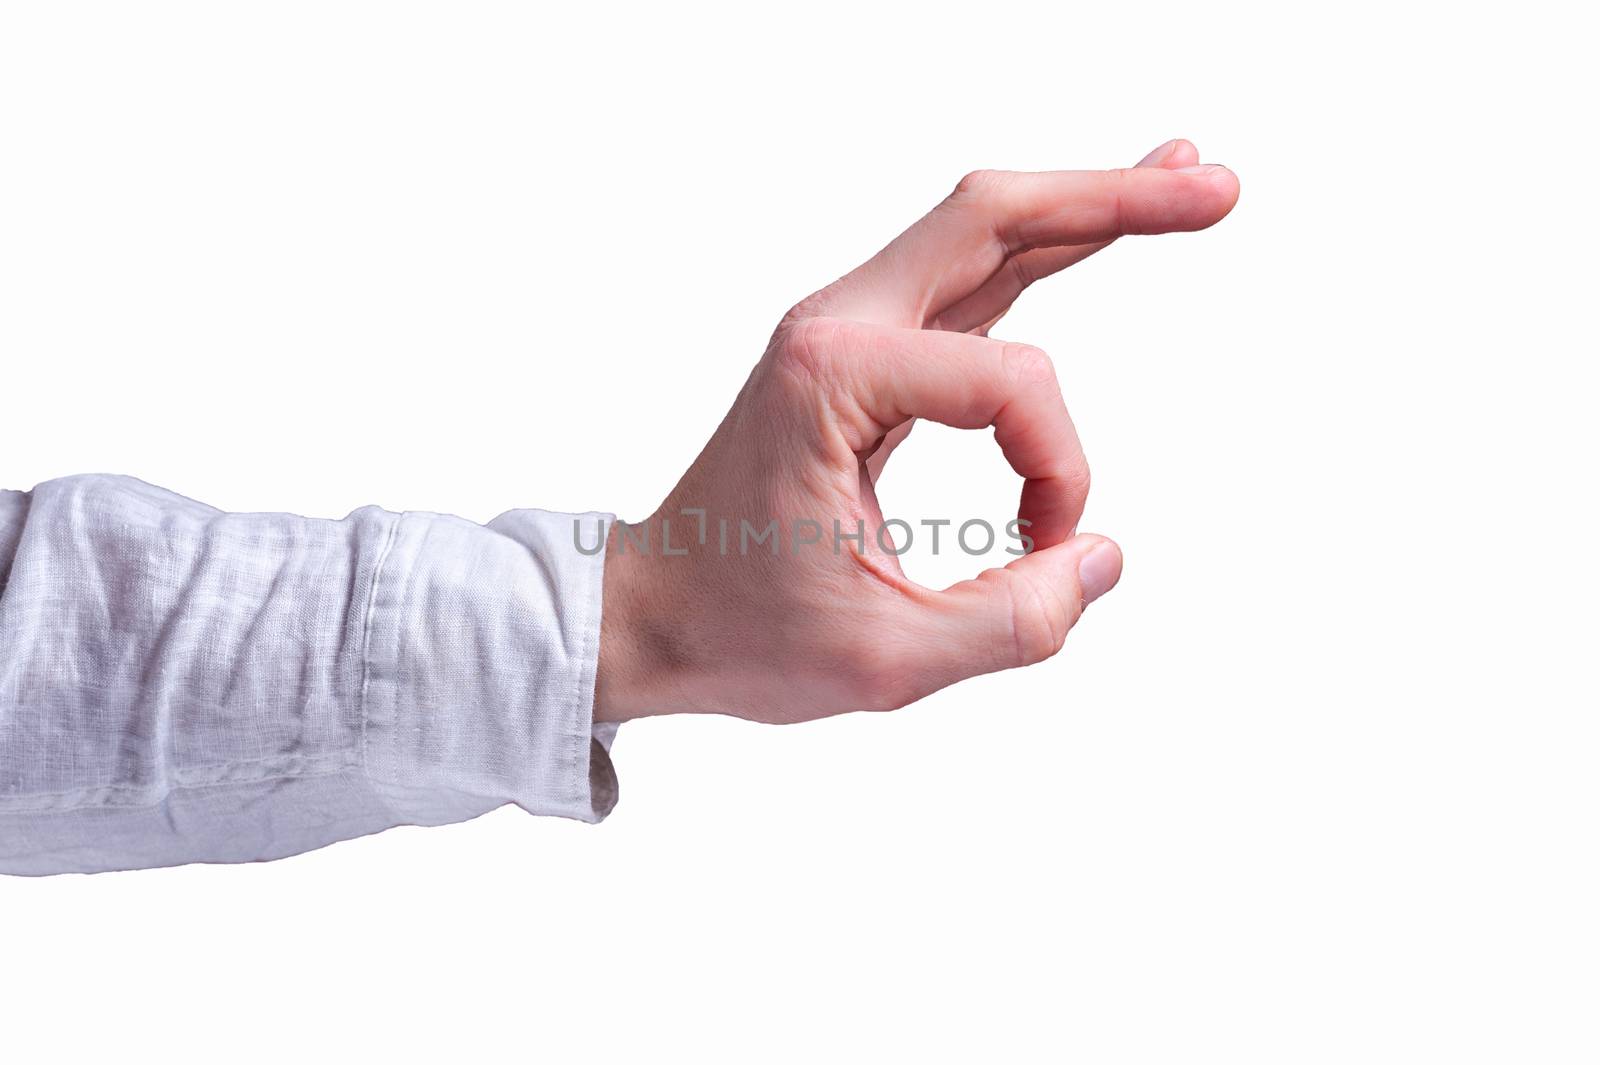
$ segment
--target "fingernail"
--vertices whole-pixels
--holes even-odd
[[[1140,167],[1149,167],[1156,166],[1170,156],[1175,148],[1177,142],[1175,138],[1166,142],[1150,152],[1136,165]]]
[[[1227,167],[1217,164],[1203,164],[1194,166],[1178,168],[1173,173],[1203,175],[1211,177],[1213,181],[1219,183],[1225,180],[1230,173]]]
[[[1080,560],[1078,570],[1081,597],[1085,606],[1102,596],[1116,584],[1121,572],[1121,558],[1119,549],[1111,542],[1105,541],[1096,545]]]

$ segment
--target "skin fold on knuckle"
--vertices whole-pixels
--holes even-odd
[[[981,168],[969,172],[960,178],[951,194],[952,198],[983,200],[1000,190],[1007,179],[1007,172],[989,168]]]
[[[836,338],[840,330],[841,323],[824,316],[802,318],[782,329],[773,349],[775,362],[781,367],[796,373],[809,381],[816,381],[827,377],[831,371]]]
[[[888,649],[878,644],[865,644],[840,655],[835,664],[846,683],[856,709],[871,712],[885,712],[899,708],[914,700],[905,670]]]
[[[1128,198],[1130,184],[1143,178],[1136,168],[1119,168],[1103,172],[1105,189],[1104,208],[1108,218],[1107,231],[1116,234],[1136,235],[1145,231],[1139,226],[1137,218],[1128,210]]]
[[[795,454],[775,454],[772,461],[788,467],[791,476],[810,481],[827,498],[849,499],[857,486],[859,450],[876,437],[871,419],[863,410],[851,377],[857,371],[845,354],[851,335],[851,322],[827,317],[807,318],[784,330],[769,350],[767,382],[757,390],[761,394],[755,413],[757,423],[749,431],[758,438],[773,436],[769,427],[781,429],[781,438],[803,443],[823,459],[819,466],[797,461]]]
[[[1003,213],[1002,207],[1013,186],[1015,176],[1012,172],[992,169],[978,169],[970,172],[962,177],[944,204],[949,209],[974,213],[987,219],[996,239],[1009,247],[1018,246],[1020,242],[1016,234],[1002,231],[995,223]]]
[[[1089,496],[1092,482],[1092,474],[1089,465],[1080,455],[1077,459],[1063,475],[1062,479],[1071,498],[1075,500],[1080,510]]]
[[[812,318],[824,316],[829,302],[830,287],[812,293],[798,302],[785,313],[779,323],[777,331],[781,333],[793,327],[799,322]]]
[[[1002,585],[1008,598],[1010,626],[1016,665],[1032,665],[1054,656],[1063,648],[1074,618],[1061,594],[1038,580],[1014,575]]]
[[[1052,360],[1043,350],[1028,344],[1006,342],[1001,350],[1001,360],[1007,380],[1017,389],[1049,386],[1059,394],[1059,389]]]

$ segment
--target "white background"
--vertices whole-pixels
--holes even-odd
[[[1047,665],[962,684],[906,711],[783,728],[669,717],[625,726],[615,748],[623,802],[599,828],[503,811],[457,828],[396,830],[274,864],[0,881],[0,1052],[6,1060],[264,1058],[821,1061],[1593,1062],[1600,1054],[1594,327],[1597,156],[1590,38],[1545,5],[1003,5],[576,6],[284,3],[0,4],[0,485],[89,471],[125,472],[222,507],[339,516],[364,503],[486,518],[518,505],[648,514],[708,437],[786,306],[872,253],[973,169],[1123,166],[1176,135],[1242,177],[1235,214],[1206,233],[1129,240],[1029,293],[997,333],[1053,353],[1097,477],[1085,525],[1124,544],[1127,575]],[[921,428],[890,466],[886,507],[907,517],[1011,514],[1016,486],[986,436]],[[911,574],[941,583],[975,562],[917,557]]]

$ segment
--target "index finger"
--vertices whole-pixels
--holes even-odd
[[[993,427],[995,438],[1012,469],[1025,480],[1018,516],[1030,523],[1030,534],[1041,549],[1070,537],[1082,513],[1088,487],[1088,467],[1049,358],[1037,348],[962,333],[903,329],[842,320],[816,319],[805,333],[809,360],[831,363],[850,400],[839,405],[848,445],[857,452],[910,418],[923,418],[966,430]]]
[[[1013,256],[1034,248],[1095,243],[1126,235],[1200,230],[1215,224],[1233,208],[1239,193],[1238,179],[1224,166],[1204,165],[1172,170],[1145,168],[1098,171],[1019,172],[981,171],[968,175],[945,201],[860,267],[818,295],[820,313],[915,328],[936,311],[975,291]]]

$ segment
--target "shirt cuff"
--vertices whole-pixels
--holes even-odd
[[[368,609],[361,690],[363,762],[370,780],[402,819],[425,824],[468,817],[488,801],[515,803],[531,813],[598,822],[616,805],[617,781],[608,753],[614,729],[593,723],[594,687],[600,636],[604,551],[585,552],[577,545],[602,543],[610,514],[512,510],[483,526],[453,516],[411,512],[394,518],[380,551]]]

